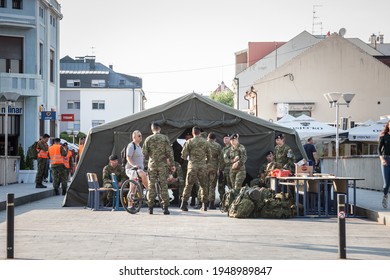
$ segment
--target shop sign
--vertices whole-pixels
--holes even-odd
[[[56,120],[56,112],[54,111],[44,111],[42,112],[41,113],[41,119],[44,120]]]

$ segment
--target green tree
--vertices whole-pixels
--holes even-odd
[[[234,93],[230,91],[223,91],[221,92],[214,92],[210,94],[210,98],[216,101],[231,107],[234,107]]]
[[[29,170],[34,170],[34,166],[33,161],[27,154],[26,159],[26,169]]]
[[[25,159],[24,150],[22,146],[21,147],[21,143],[18,148],[18,155],[20,158],[20,170],[24,170],[27,169],[26,161]]]

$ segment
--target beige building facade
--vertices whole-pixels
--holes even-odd
[[[349,40],[342,37],[335,33],[311,47],[265,76],[255,81],[252,90],[256,93],[257,117],[276,122],[288,109],[290,114],[306,113],[317,120],[328,123],[335,123],[336,115],[335,108],[330,108],[328,103],[324,97],[325,93],[333,92],[350,93],[356,94],[349,107],[345,106],[339,106],[340,118],[348,118],[349,122],[362,123],[369,119],[376,120],[381,116],[390,114],[390,68],[386,65]]]

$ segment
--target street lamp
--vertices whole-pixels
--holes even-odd
[[[338,177],[338,170],[339,148],[339,140],[340,142],[339,135],[339,106],[341,105],[345,105],[348,107],[353,98],[354,98],[355,94],[351,93],[330,92],[332,93],[325,93],[324,96],[325,98],[329,103],[330,108],[336,107],[336,153],[335,166],[335,170],[334,174]],[[343,98],[345,102],[340,102],[339,100],[341,96]]]
[[[68,136],[72,136],[72,141],[74,145],[75,142],[75,137],[78,135],[79,131],[75,130],[68,129],[66,132],[67,132]]]
[[[15,92],[6,92],[1,95],[5,98],[5,111],[4,130],[5,144],[4,153],[5,157],[4,168],[4,182],[3,186],[7,186],[8,156],[8,110],[10,105],[11,107],[18,98],[19,98],[20,94]]]

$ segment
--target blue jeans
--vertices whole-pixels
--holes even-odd
[[[383,187],[384,191],[384,195],[387,195],[389,191],[390,183],[390,156],[384,156],[384,158],[387,163],[387,165],[382,165],[381,163],[381,167],[384,184]]]

